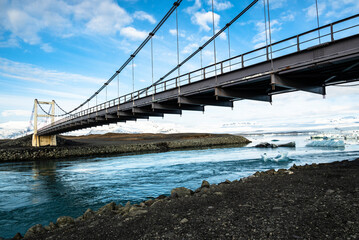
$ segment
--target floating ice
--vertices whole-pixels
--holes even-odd
[[[345,144],[343,140],[337,140],[331,139],[329,140],[325,140],[313,141],[307,144],[306,147],[345,147]]]
[[[261,155],[262,160],[266,162],[267,161],[278,162],[289,161],[290,159],[288,157],[288,152],[279,153],[281,152],[279,152],[275,157],[272,157],[268,156],[265,152],[263,155]]]

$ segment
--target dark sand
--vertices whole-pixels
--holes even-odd
[[[110,133],[102,135],[91,135],[75,137],[76,136],[57,136],[57,147],[46,146],[37,148],[31,146],[31,136],[28,136],[13,140],[3,140],[0,144],[0,162],[13,161],[33,161],[51,159],[67,159],[70,157],[82,157],[105,156],[123,154],[135,154],[153,152],[158,152],[174,150],[191,149],[198,149],[202,148],[234,146],[238,147],[248,144],[249,140],[241,136],[226,134],[210,134],[194,133],[172,134],[127,134]]]
[[[55,225],[51,226],[52,230],[48,231],[39,226],[27,232],[28,239],[147,239],[359,239],[359,159],[352,161],[347,161],[299,167],[293,167],[289,170],[270,170],[264,173],[259,173],[239,181],[227,182],[221,184],[202,187],[191,193],[187,190],[174,192],[171,197],[160,196],[157,200],[131,206],[123,207],[110,204],[95,213],[89,211],[82,217],[74,222],[70,219],[63,219],[57,224],[69,225],[59,228]]]

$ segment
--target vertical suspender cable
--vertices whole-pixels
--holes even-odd
[[[266,5],[265,0],[263,0],[264,14],[265,27],[265,31],[266,47],[266,56],[267,60],[269,60],[268,51],[268,35],[267,24],[266,9]]]
[[[117,75],[117,91],[118,95],[117,93],[119,99],[119,75]]]
[[[230,39],[230,33],[229,29],[231,28],[228,27],[227,31],[228,29],[228,55],[229,59],[231,58],[231,54]],[[230,72],[231,70],[231,60],[229,60],[229,66]]]
[[[132,59],[132,89],[133,95],[135,90],[135,86],[133,85],[135,85],[134,80],[134,59]],[[134,104],[134,96],[135,95],[131,96],[133,101],[133,106]]]
[[[270,9],[269,0],[267,0],[267,7],[268,17],[269,33],[269,38],[270,48],[271,62],[271,66],[273,72],[274,69],[273,62],[272,47],[271,34],[271,30],[270,15]]]
[[[319,20],[319,14],[318,5],[318,1],[316,0],[316,8],[317,20],[318,34],[319,44],[321,44],[321,39],[319,25],[320,27]]]
[[[214,60],[215,72],[215,76],[216,86],[217,84],[217,73],[216,58],[216,48],[215,39],[213,39],[214,53]],[[214,15],[214,4],[213,0],[212,1],[212,23],[213,37],[215,34],[215,30]]]
[[[202,54],[202,48],[200,51],[200,58],[201,70],[203,67]]]
[[[177,45],[177,57],[178,73],[178,93],[180,96],[180,83],[181,79],[180,78],[180,67],[179,50],[179,36],[178,19],[178,11],[176,7],[176,29]]]
[[[153,52],[153,40],[151,37],[151,65],[152,81],[152,86],[154,82],[154,67]],[[152,101],[154,101],[154,91],[152,91]]]
[[[180,76],[180,69],[179,62],[180,64],[179,53],[179,33],[178,22],[178,18],[177,7],[176,9],[176,29],[177,37],[176,35],[177,39],[177,65],[179,66],[178,69],[178,76]]]
[[[203,68],[202,53],[202,48],[200,51],[200,57],[201,71],[201,78],[204,79],[204,72],[205,70]]]

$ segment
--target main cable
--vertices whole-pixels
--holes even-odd
[[[142,49],[155,34],[167,20],[180,4],[183,0],[176,0],[178,1],[174,2],[171,8],[162,19],[156,26],[148,35],[147,37],[141,44],[130,56],[127,60],[101,87],[89,98],[84,102],[77,107],[68,112],[64,111],[66,113],[64,114],[56,116],[58,117],[64,116],[74,112],[89,102],[95,97],[114,79],[115,79],[118,74],[122,72],[122,71],[133,59]]]
[[[205,47],[209,44],[216,38],[224,31],[236,21],[237,21],[239,17],[240,17],[245,13],[259,1],[260,0],[254,0],[243,10],[235,17],[228,23],[219,31],[213,36],[208,40],[201,46],[189,56],[185,59],[177,66],[175,67],[162,77],[151,85],[139,92],[139,94],[141,94],[149,89],[155,85],[161,82],[175,71],[181,66],[188,61],[193,57]]]

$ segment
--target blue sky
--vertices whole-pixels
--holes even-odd
[[[25,121],[29,119],[35,98],[45,101],[54,100],[65,109],[69,110],[83,102],[99,88],[122,64],[137,47],[171,7],[174,1],[166,0],[152,1],[130,0],[35,0],[31,1],[13,0],[0,0],[0,124],[12,121]],[[250,101],[236,102],[234,110],[220,108],[208,107],[205,114],[185,112],[182,117],[170,116],[154,121],[184,125],[190,130],[200,127],[233,122],[256,122],[267,123],[268,119],[296,123],[349,115],[358,116],[358,87],[346,88],[333,87],[328,89],[328,96],[324,101],[321,96],[304,93],[295,93],[276,96],[272,105]],[[183,59],[194,51],[212,35],[211,0],[183,0],[178,10],[180,59]],[[273,42],[307,31],[317,26],[315,0],[270,0],[271,25]],[[263,45],[265,41],[263,4],[261,0],[230,28],[231,57]],[[157,33],[153,40],[154,48],[154,80],[158,79],[177,64],[175,12]],[[359,2],[355,0],[318,0],[320,25],[325,24],[359,13]],[[246,0],[238,1],[214,0],[216,30],[221,28],[252,1]],[[150,45],[148,44],[135,59],[135,88],[139,89],[151,84]],[[228,59],[228,31],[216,40],[217,54],[217,61]],[[119,76],[120,96],[132,90],[131,67],[129,66]],[[213,63],[213,45],[209,45],[203,52],[203,66]],[[181,74],[200,67],[200,59],[198,55],[181,69]],[[107,99],[117,98],[117,79],[108,88]],[[106,99],[105,90],[98,96],[98,103]]]

